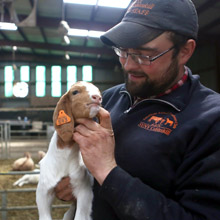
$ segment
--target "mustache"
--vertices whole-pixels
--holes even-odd
[[[148,78],[147,74],[141,71],[127,71],[123,69],[124,74],[126,75],[131,74],[137,76],[143,76]]]

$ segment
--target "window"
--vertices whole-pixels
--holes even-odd
[[[51,93],[52,97],[60,97],[61,95],[61,66],[52,66],[51,69]]]
[[[46,93],[46,67],[44,66],[37,66],[36,69],[36,96],[39,97],[44,97]]]
[[[29,82],[30,78],[30,67],[28,66],[21,66],[20,69],[20,81],[23,82]]]
[[[86,65],[82,67],[82,80],[85,81],[91,82],[93,79],[93,71],[92,66],[88,65]]]
[[[67,66],[67,90],[69,90],[72,84],[73,85],[77,80],[77,67],[75,66]]]
[[[12,66],[5,66],[4,71],[4,89],[5,97],[12,97],[13,95],[13,87],[14,75],[14,71]]]

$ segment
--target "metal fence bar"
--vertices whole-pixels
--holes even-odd
[[[12,207],[8,207],[3,209],[4,208],[0,208],[0,211],[10,211],[14,210],[12,211],[17,210],[15,211],[30,210],[37,209],[37,206],[16,206]],[[70,205],[52,205],[52,208],[69,208]]]
[[[48,122],[43,122],[43,128],[41,129],[34,129],[33,125],[34,123],[35,122],[30,122],[11,120],[0,120],[0,150],[1,158],[4,159],[8,159],[11,157],[11,153],[13,153],[12,148],[14,145],[15,141],[30,140],[38,141],[40,136],[40,139],[45,141],[45,146],[43,147],[47,147],[54,130],[53,124]],[[27,125],[30,126],[30,130],[29,127],[26,130],[25,126]],[[20,126],[17,129],[16,126]]]
[[[36,188],[25,188],[23,189],[12,189],[0,190],[0,193],[4,193],[4,192],[8,193],[19,192],[35,192],[36,190]]]
[[[0,192],[2,199],[2,203],[0,208],[1,214],[1,219],[3,220],[7,220],[7,212],[12,210],[15,211],[30,210],[37,209],[37,206],[14,206],[8,207],[7,204],[7,194],[10,193],[30,192],[35,192],[36,190],[36,188],[26,188],[22,189],[12,189],[0,190]],[[70,205],[68,204],[64,205],[60,204],[61,205],[52,205],[52,209],[55,208],[69,208]]]
[[[4,173],[0,172],[0,175],[17,175],[32,174],[38,174],[41,172],[37,171],[9,171],[11,172]]]

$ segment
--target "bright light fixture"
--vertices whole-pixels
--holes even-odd
[[[131,1],[132,0],[63,0],[64,3],[80,4],[89,5],[95,5],[107,7],[123,8],[127,8]]]
[[[25,82],[17,82],[13,87],[13,95],[16,97],[23,98],[27,96],[29,91],[28,84]]]
[[[120,8],[127,8],[131,1],[132,0],[99,0],[98,3],[99,6],[111,7]]]
[[[106,32],[96,31],[88,31],[88,36],[91,37],[98,38]]]
[[[96,5],[97,0],[63,0],[64,3],[70,3],[77,4],[92,5]]]
[[[9,30],[13,31],[17,30],[17,26],[13,23],[4,22],[0,22],[0,30]]]
[[[83,29],[69,29],[68,34],[69,36],[73,36],[86,37],[91,37],[98,38],[105,32],[97,31],[92,31],[91,29],[91,31]]]
[[[64,41],[68,46],[70,44],[70,40],[68,36],[66,35],[64,35]]]
[[[66,51],[65,56],[66,60],[70,60],[70,57],[68,53]]]
[[[68,35],[73,36],[79,36],[84,37],[88,36],[88,30],[80,29],[69,29],[68,31]]]
[[[17,51],[18,47],[17,49],[17,46],[14,46],[12,47],[13,51]]]

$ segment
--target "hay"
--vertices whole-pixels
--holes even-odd
[[[35,197],[35,192],[15,192],[17,193],[12,192],[14,193],[8,193],[7,196],[7,207],[26,206],[36,206]],[[30,184],[23,185],[22,187],[14,186],[13,185],[14,182],[22,176],[23,175],[0,175],[0,190],[13,189],[15,189],[36,188],[36,185]],[[8,220],[37,220],[38,218],[38,213],[37,209],[32,209],[34,210],[16,210],[8,211],[7,214]],[[2,173],[6,173],[10,171],[11,171],[11,164],[13,163],[14,159],[10,159],[6,160],[0,160],[0,172]],[[62,219],[63,215],[67,209],[68,208],[57,208],[52,210],[52,215],[53,219]],[[56,200],[52,203],[54,204],[58,204],[67,205],[68,203],[55,199]],[[0,198],[0,208],[2,205],[2,198]],[[2,213],[0,213],[0,220],[2,220]]]

